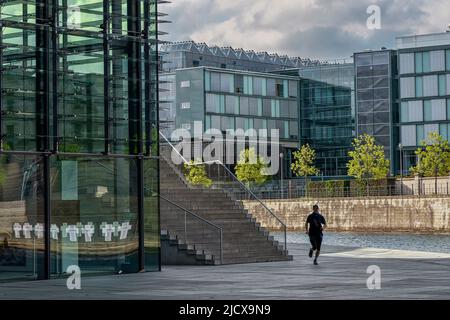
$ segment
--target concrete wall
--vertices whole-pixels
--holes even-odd
[[[346,199],[342,198],[330,199],[320,199],[319,204],[321,210],[327,221],[329,230],[338,231],[356,231],[361,232],[365,231],[384,232],[429,232],[450,233],[450,197],[428,197],[419,198],[412,197],[406,198],[399,198]],[[311,212],[312,207],[318,201],[298,200],[285,200],[283,201],[265,201],[266,205],[287,224],[288,229],[293,231],[304,230],[304,226],[307,215]],[[250,201],[243,204],[254,217],[266,227],[272,230],[279,229],[279,225],[269,215],[260,204]]]
[[[397,179],[396,184],[397,191],[400,195],[400,188],[403,183],[403,194],[414,195],[422,195],[443,194],[450,195],[450,177],[438,177],[437,182],[437,189],[436,186],[436,179],[431,177],[423,178],[416,177],[412,178]]]

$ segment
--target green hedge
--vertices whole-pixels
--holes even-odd
[[[373,179],[369,180],[339,180],[317,181],[310,181],[308,184],[308,197],[349,197],[372,196],[389,196],[393,185],[395,185],[395,179],[380,179],[378,180]]]

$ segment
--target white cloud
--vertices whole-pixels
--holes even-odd
[[[174,0],[172,4],[161,6],[161,10],[167,12],[173,23],[165,28],[171,33],[167,40],[181,41],[190,39],[211,44],[238,47],[260,51],[267,51],[322,58],[340,54],[346,56],[352,52],[371,47],[388,46],[393,45],[395,37],[403,34],[437,32],[442,31],[450,21],[450,2],[446,0],[362,0],[356,1],[344,0]],[[382,11],[382,30],[376,31],[366,29],[367,9],[370,4],[378,4]]]

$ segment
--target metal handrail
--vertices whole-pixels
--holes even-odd
[[[203,218],[186,208],[174,202],[158,193],[153,191],[150,187],[146,186],[144,186],[144,190],[149,191],[154,194],[158,196],[159,198],[164,200],[174,206],[193,217],[209,225],[214,228],[219,230],[220,237],[219,241],[220,249],[220,260],[222,265],[223,263],[223,230],[222,228],[207,220]],[[99,162],[95,162],[102,167],[108,171],[112,174],[114,174],[114,169],[110,168]],[[186,224],[185,227],[186,229]]]
[[[208,161],[204,162],[192,163],[186,160],[175,147],[161,131],[159,131],[160,136],[164,139],[183,161],[185,165],[191,166],[195,166],[207,164],[207,165],[212,164],[217,164],[221,166],[229,173],[231,177],[243,187],[249,194],[253,196],[256,201],[260,203],[266,211],[270,213],[282,226],[284,230],[284,248],[287,252],[287,225],[270,210],[251,190],[242,182],[219,160]]]
[[[165,197],[160,194],[157,196],[162,199],[186,213],[190,214],[189,215],[194,217],[216,229],[219,230],[220,237],[219,241],[220,249],[220,257],[221,265],[223,262],[223,229],[215,224],[199,216],[191,211],[172,201]],[[185,227],[186,229],[186,224]]]

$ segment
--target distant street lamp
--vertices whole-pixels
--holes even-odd
[[[401,181],[401,185],[400,187],[401,191],[401,195],[403,195],[403,163],[404,159],[403,154],[403,145],[400,143],[398,147],[399,147],[400,155],[400,167]]]
[[[279,156],[280,156],[280,165],[281,173],[280,171],[281,176],[280,183],[281,183],[280,190],[280,196],[282,200],[283,196],[283,162],[284,154],[281,152]]]

